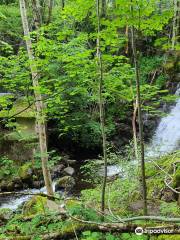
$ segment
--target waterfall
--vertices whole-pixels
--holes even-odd
[[[169,114],[161,119],[161,120],[158,126],[152,139],[151,145],[147,148],[147,157],[156,157],[164,155],[172,152],[176,150],[180,149],[180,99],[179,97],[177,98],[175,106],[172,107]],[[179,87],[175,94],[180,97],[180,89]]]
[[[149,157],[157,157],[171,152],[175,150],[180,149],[180,98],[178,98],[175,105],[171,108],[170,113],[166,116],[162,118],[158,126],[152,139],[151,144],[146,150],[147,152],[146,156]],[[16,210],[20,205],[32,197],[28,194],[27,196],[13,197],[11,199],[0,204],[0,208],[8,208],[14,210]],[[108,176],[118,175],[121,174],[125,176],[126,176],[125,172],[128,173],[127,169],[125,170],[125,166],[119,166],[115,165],[113,166],[108,166]],[[21,192],[26,192],[30,191],[32,193],[37,193],[41,192],[46,193],[46,190],[44,186],[43,188],[39,189],[32,189]],[[137,164],[137,161],[136,160],[129,163],[134,169]],[[176,92],[176,96],[180,96],[180,86]],[[55,182],[53,182],[53,188],[55,191]],[[126,165],[128,165],[127,162]]]

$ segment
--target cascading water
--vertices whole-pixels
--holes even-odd
[[[33,196],[31,195],[23,195],[24,192],[24,194],[28,193],[26,194],[30,193],[33,194],[44,193],[46,194],[47,192],[45,187],[40,188],[42,189],[29,189],[22,191],[22,196],[18,197],[13,197],[7,202],[6,200],[5,202],[0,204],[0,208],[7,208],[12,210],[16,210],[19,206],[28,200]],[[55,191],[55,182],[53,182],[53,191]]]
[[[172,107],[170,113],[166,116],[162,118],[158,126],[152,139],[151,145],[147,149],[147,157],[156,157],[161,156],[176,150],[180,149],[180,97],[179,99],[180,93],[180,86],[176,92],[176,96],[177,94],[178,98],[174,107]]]
[[[180,98],[178,98],[175,105],[167,116],[162,118],[158,126],[152,139],[152,143],[151,144],[146,150],[147,154],[146,153],[147,158],[150,157],[157,157],[171,152],[175,150],[180,149]],[[0,204],[0,208],[8,208],[14,210],[15,210],[24,202],[31,198],[31,195],[22,195],[21,197],[13,198],[5,202]],[[116,166],[109,166],[108,169],[108,176],[111,176],[116,174],[118,175],[123,172],[124,167]],[[41,192],[46,194],[46,190],[44,186],[43,188],[39,189],[32,189],[24,191],[22,191],[23,193],[30,192],[35,194]],[[176,96],[180,96],[180,86],[176,92]],[[131,161],[131,165],[134,166],[137,162],[138,161]],[[53,188],[55,191],[55,182],[53,182]]]

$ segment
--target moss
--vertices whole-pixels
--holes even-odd
[[[180,240],[180,235],[175,234],[177,235],[159,235],[157,238],[157,240]]]
[[[22,166],[20,168],[18,172],[19,177],[23,180],[27,180],[31,178],[33,172],[32,167],[32,163],[27,163]]]
[[[174,187],[180,187],[180,167],[178,167],[174,176],[173,183]]]
[[[158,171],[157,170],[156,166],[152,165],[152,163],[146,163],[146,176],[149,177],[156,175]]]
[[[148,196],[150,198],[154,196],[155,198],[160,197],[156,195],[159,194],[160,194],[160,190],[164,187],[165,187],[164,180],[163,182],[163,177],[159,176],[158,177],[149,179],[147,182]]]
[[[47,202],[47,198],[40,196],[33,196],[30,200],[26,202],[23,208],[23,214],[27,216],[35,215],[40,213],[44,213],[45,211],[45,206]]]

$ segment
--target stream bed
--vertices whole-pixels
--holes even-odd
[[[163,155],[171,152],[175,150],[180,150],[180,98],[178,98],[175,105],[171,109],[168,115],[162,118],[155,132],[150,145],[146,148],[146,158],[151,157],[155,157]],[[32,197],[28,195],[26,196],[22,196],[14,197],[0,197],[0,208],[7,208],[15,210],[26,201]],[[76,176],[75,176],[77,184],[74,190],[75,195],[79,193],[83,189],[89,188],[88,184],[83,183],[83,177],[80,170],[80,165],[78,170],[76,172]],[[118,175],[122,177],[122,172],[125,177],[128,170],[122,166],[116,165],[108,166],[108,176]],[[40,189],[27,189],[22,191],[23,193],[30,192],[34,194],[39,193],[46,193],[45,186]],[[99,173],[102,177],[103,174],[103,168],[99,168]],[[137,161],[131,161],[132,168],[136,164],[137,166]],[[175,92],[178,97],[180,94],[180,88]],[[53,188],[55,192],[55,187],[56,181],[53,181]]]

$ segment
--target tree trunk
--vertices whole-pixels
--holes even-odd
[[[38,129],[39,141],[41,157],[43,174],[46,188],[47,190],[47,194],[49,195],[53,195],[52,183],[49,169],[48,168],[48,161],[47,146],[45,117],[44,114],[44,107],[41,93],[39,91],[39,77],[36,65],[34,61],[34,57],[32,48],[32,44],[30,36],[29,27],[27,17],[26,9],[25,0],[19,0],[20,5],[20,9],[24,34],[26,43],[27,51],[29,59],[31,72],[35,98],[36,114],[36,118]]]
[[[52,15],[53,6],[54,0],[49,0],[48,9],[48,18],[47,23],[48,25],[51,21]]]
[[[62,11],[64,9],[65,5],[65,0],[62,0]]]
[[[179,28],[179,12],[178,8],[179,2],[178,0],[174,0],[174,13],[173,22],[172,37],[172,45],[171,49],[174,50],[176,43],[176,38],[178,34]]]
[[[102,94],[103,90],[103,74],[102,59],[100,45],[100,2],[101,1],[97,0],[97,18],[98,22],[97,39],[97,53],[98,63],[99,77],[100,75],[99,84],[99,108],[100,120],[102,139],[103,154],[104,164],[104,176],[102,188],[101,206],[101,210],[104,214],[105,206],[105,196],[107,177],[107,149],[106,142],[105,123],[105,115],[104,102]]]
[[[141,172],[142,182],[143,200],[143,205],[144,215],[147,215],[147,190],[146,186],[145,169],[145,165],[144,152],[144,148],[143,129],[142,114],[141,107],[141,103],[140,84],[140,78],[138,62],[136,46],[136,41],[134,32],[134,28],[132,25],[131,29],[132,39],[132,48],[134,60],[135,69],[136,81],[137,100],[138,113],[139,129],[140,146],[141,154]],[[133,9],[132,12],[133,14]]]
[[[134,105],[134,108],[132,120],[133,136],[134,149],[135,155],[136,160],[137,160],[139,159],[138,154],[138,149],[137,136],[136,121],[136,119],[138,107],[137,99],[136,99],[133,105]]]
[[[104,17],[106,16],[106,0],[102,0],[102,9],[101,16]]]
[[[39,1],[40,0],[32,0],[31,3],[32,1],[32,6],[33,12],[36,14],[33,14],[34,19],[36,28],[37,29],[42,25],[42,21],[41,8]]]

